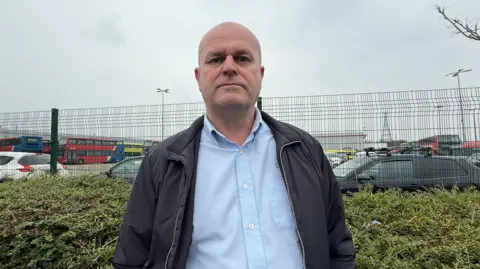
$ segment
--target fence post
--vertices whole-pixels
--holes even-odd
[[[257,107],[261,112],[262,110],[262,97],[259,96],[257,100]]]
[[[50,170],[51,174],[56,174],[57,172],[57,166],[58,144],[58,109],[54,108],[51,111],[51,142],[50,163]]]

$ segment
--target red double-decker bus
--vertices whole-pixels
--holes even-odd
[[[479,148],[480,150],[480,141],[469,141],[467,142],[462,144],[461,147],[462,148]]]
[[[43,153],[50,154],[51,150],[51,140],[45,139],[43,139]]]
[[[63,141],[59,141],[59,154],[58,159],[61,164],[77,164],[100,163],[115,163],[123,160],[125,156],[124,149],[124,144],[123,140],[89,138],[74,137],[69,137]]]
[[[458,147],[452,147],[451,152],[450,150],[450,155],[455,156],[464,156],[469,157],[473,155],[473,154],[480,153],[480,141],[469,141],[462,144]]]
[[[461,143],[461,141],[459,135],[436,135],[434,136],[421,139],[416,142],[414,142],[420,146],[426,146],[431,147],[434,155],[450,155],[450,152],[451,148],[456,147],[460,147]]]

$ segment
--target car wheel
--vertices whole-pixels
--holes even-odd
[[[83,159],[79,159],[78,162],[78,164],[84,164],[84,160]]]

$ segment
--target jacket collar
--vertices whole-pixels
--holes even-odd
[[[300,134],[299,129],[290,124],[279,121],[275,119],[266,113],[262,111],[261,113],[264,121],[271,129],[275,139],[276,143],[281,146],[295,141],[301,141],[302,137]]]
[[[165,154],[168,159],[179,160],[183,159],[188,156],[192,156],[195,146],[193,145],[197,144],[197,148],[200,141],[201,133],[204,123],[204,115],[202,115],[193,122],[190,127],[176,135],[170,137],[165,140],[166,144],[166,150]],[[270,127],[278,147],[295,141],[301,141],[301,136],[297,128],[289,124],[276,120],[265,112],[261,111],[262,120]]]

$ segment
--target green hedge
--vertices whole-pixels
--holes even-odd
[[[130,185],[119,180],[103,179],[97,176],[83,176],[70,178],[46,177],[38,180],[6,182],[0,184],[0,268],[110,268],[110,262],[115,246],[115,242],[125,205],[129,197]],[[456,190],[449,191],[439,190],[411,194],[393,190],[372,194],[369,190],[345,197],[347,220],[353,234],[357,250],[357,262],[360,268],[480,268],[480,192],[473,190],[460,192]],[[381,224],[371,224],[374,219]]]

